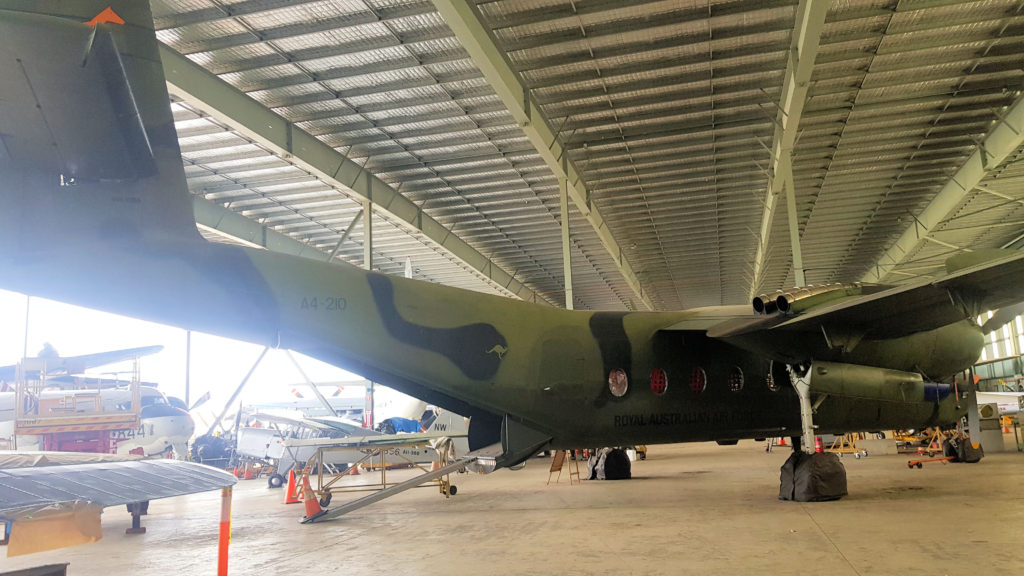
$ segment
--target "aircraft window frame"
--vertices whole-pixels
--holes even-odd
[[[708,382],[706,371],[701,367],[697,366],[691,370],[690,387],[691,391],[697,394],[700,394],[706,391]]]
[[[660,368],[652,368],[650,376],[650,384],[651,390],[655,396],[662,396],[667,392],[668,386],[668,379],[666,371]]]
[[[623,369],[617,368],[610,371],[608,377],[608,388],[611,394],[616,397],[622,397],[628,392],[628,377]]]
[[[738,366],[734,366],[730,372],[728,380],[730,390],[733,392],[739,392],[744,388],[745,382],[745,377],[742,369]]]
[[[141,398],[140,403],[142,407],[146,407],[154,405],[170,405],[166,398],[160,395],[142,395]]]

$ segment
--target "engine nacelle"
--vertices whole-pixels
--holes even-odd
[[[780,290],[773,293],[764,294],[754,298],[752,304],[755,313],[762,315],[776,312],[787,315],[795,314],[830,301],[852,296],[862,295],[865,286],[859,283],[850,284],[835,283],[820,285],[811,285],[803,287],[796,287],[786,290]]]
[[[924,381],[920,374],[874,367],[850,364],[827,362],[814,362],[811,367],[810,389],[813,393],[833,395],[839,397],[898,402],[938,402],[948,397],[952,390],[951,385]]]

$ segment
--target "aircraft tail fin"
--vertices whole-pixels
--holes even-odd
[[[133,0],[0,0],[0,130],[0,249],[28,257],[71,242],[178,237],[198,238],[148,1]]]

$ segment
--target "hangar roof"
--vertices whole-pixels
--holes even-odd
[[[566,297],[560,199],[564,188],[568,208],[573,304],[576,309],[669,309],[749,302],[751,295],[801,283],[876,281],[895,283],[934,274],[946,257],[963,250],[1019,245],[1024,234],[1024,101],[1024,4],[1015,0],[839,0],[801,3],[789,0],[153,0],[183,156],[199,224],[210,235],[362,264],[364,240],[363,203],[373,202],[372,268],[400,275],[409,257],[417,278],[564,306]]]

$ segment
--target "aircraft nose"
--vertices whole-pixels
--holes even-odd
[[[173,406],[162,404],[156,404],[143,407],[140,415],[142,419],[165,419],[163,420],[153,420],[156,422],[163,422],[174,427],[172,434],[188,437],[192,435],[195,426],[194,421],[190,414],[185,410]]]
[[[187,412],[178,408],[165,404],[152,404],[142,408],[140,416],[144,419],[163,417],[171,417],[188,416]]]

